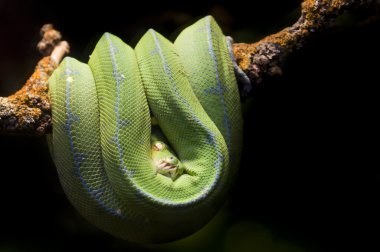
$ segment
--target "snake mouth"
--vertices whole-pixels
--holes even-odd
[[[154,164],[156,169],[156,173],[159,174],[163,175],[167,177],[170,177],[173,181],[177,179],[183,172],[183,171],[180,167],[179,160],[176,158],[172,156],[170,157],[154,161]]]
[[[176,165],[171,163],[171,162],[166,159],[164,160],[160,160],[160,161],[156,163],[156,167],[158,170],[171,171],[177,169],[179,165],[177,163]],[[172,156],[171,158],[173,158]]]

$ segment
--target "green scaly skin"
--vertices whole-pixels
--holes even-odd
[[[49,80],[53,120],[52,151],[62,186],[71,202],[82,215],[96,226],[118,237],[137,242],[166,242],[182,238],[197,231],[213,217],[224,201],[238,169],[242,138],[242,122],[239,96],[231,59],[228,51],[225,37],[212,17],[207,16],[183,31],[173,44],[155,31],[149,30],[141,39],[134,50],[116,37],[108,33],[101,38],[90,58],[88,65],[67,57]],[[152,127],[151,113],[158,125]]]

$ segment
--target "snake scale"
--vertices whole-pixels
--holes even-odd
[[[242,120],[239,95],[233,67],[233,60],[227,45],[226,38],[212,16],[207,16],[184,30],[173,43],[150,28],[133,49],[111,33],[105,33],[98,42],[87,65],[69,57],[65,58],[49,80],[49,89],[52,107],[53,132],[51,138],[51,151],[63,189],[74,207],[90,222],[110,234],[130,241],[151,243],[172,241],[190,235],[206,224],[223,204],[238,168],[242,142]]]

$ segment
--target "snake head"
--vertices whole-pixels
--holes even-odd
[[[173,181],[177,179],[183,172],[184,168],[179,159],[173,155],[172,151],[170,150],[166,144],[160,141],[156,141],[152,143],[152,157],[154,165],[156,169],[156,173],[158,173],[168,177],[172,178]]]

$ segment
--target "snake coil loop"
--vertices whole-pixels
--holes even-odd
[[[63,189],[74,206],[85,218],[98,227],[118,237],[139,242],[164,242],[181,238],[198,230],[212,218],[223,202],[238,168],[242,136],[242,122],[239,98],[232,59],[228,50],[225,37],[212,17],[208,16],[185,29],[173,44],[155,31],[149,30],[133,49],[113,35],[107,33],[100,39],[87,65],[67,56],[48,82],[52,104],[53,132],[51,142],[53,157]]]

